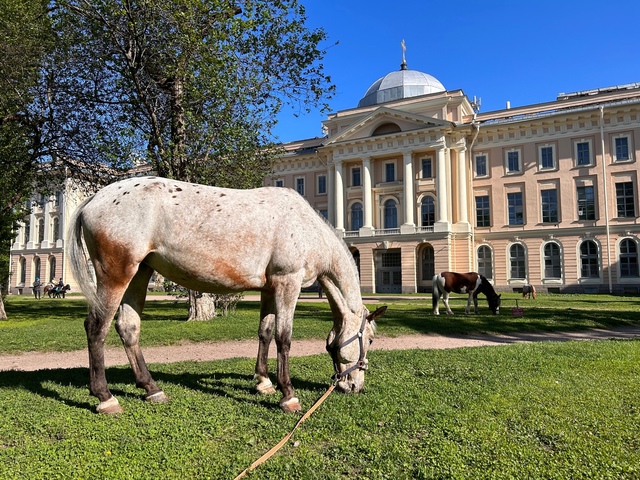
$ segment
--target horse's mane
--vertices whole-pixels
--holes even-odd
[[[489,280],[485,277],[483,275],[479,274],[481,280],[482,286],[483,291],[486,292],[493,294],[491,295],[496,295],[495,288],[494,290],[493,286]]]

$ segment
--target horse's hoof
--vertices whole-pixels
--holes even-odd
[[[168,398],[163,391],[160,391],[153,394],[148,395],[145,397],[145,401],[155,403],[164,403],[168,402]]]
[[[113,396],[106,401],[100,402],[96,409],[97,413],[112,415],[119,414],[124,412],[123,408],[120,406],[118,400]]]
[[[266,381],[258,384],[256,386],[257,393],[261,394],[262,395],[271,395],[277,392],[273,385],[271,381]]]
[[[295,413],[300,411],[301,410],[301,406],[297,397],[292,397],[292,398],[284,402],[280,402],[280,408],[286,413]]]

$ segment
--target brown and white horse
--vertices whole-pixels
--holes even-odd
[[[525,284],[524,286],[523,284],[522,292],[523,298],[527,298],[531,299],[533,297],[534,301],[536,299],[536,295],[537,293],[534,285],[529,284]]]
[[[468,301],[464,313],[469,314],[472,301],[474,305],[474,310],[477,315],[478,311],[478,305],[477,298],[478,294],[483,293],[487,298],[490,310],[495,314],[499,314],[499,309],[501,302],[501,295],[496,294],[495,290],[489,281],[483,276],[475,272],[463,273],[447,272],[443,272],[433,277],[432,303],[433,309],[433,314],[439,315],[439,300],[441,296],[446,309],[446,314],[453,314],[449,306],[449,295],[451,292],[456,293],[468,294]]]
[[[294,312],[301,287],[311,285],[317,278],[328,297],[333,317],[333,326],[327,338],[327,348],[333,360],[338,388],[345,392],[359,392],[363,389],[367,350],[374,336],[375,319],[384,313],[386,306],[370,313],[362,302],[356,265],[346,245],[300,195],[290,189],[270,187],[248,190],[237,190],[211,187],[154,177],[128,179],[106,187],[80,205],[70,223],[68,256],[75,276],[88,301],[89,311],[85,323],[89,351],[90,393],[99,399],[98,412],[117,413],[122,411],[118,401],[110,392],[105,375],[104,342],[114,316],[117,311],[116,329],[122,340],[138,386],[146,391],[145,400],[162,403],[168,399],[151,377],[139,345],[140,316],[144,306],[148,282],[154,270],[171,280],[193,290],[216,293],[256,290],[261,292],[261,305],[258,354],[255,370],[258,392],[275,392],[267,371],[268,347],[275,333],[277,348],[277,384],[282,394],[279,406],[286,412],[298,411],[301,407],[291,383],[289,371],[289,355]],[[83,239],[95,272],[95,286],[83,248]]]

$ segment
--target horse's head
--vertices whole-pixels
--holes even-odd
[[[330,332],[327,339],[326,348],[330,354],[334,363],[336,384],[338,389],[346,393],[358,393],[362,391],[364,386],[364,373],[368,366],[366,354],[375,334],[375,320],[384,314],[387,309],[385,305],[371,313],[364,305],[360,315],[349,312],[343,320],[341,331],[337,331],[335,326]]]
[[[499,314],[499,310],[501,303],[501,294],[495,294],[488,296],[488,301],[490,310],[492,311],[494,315],[498,315]]]

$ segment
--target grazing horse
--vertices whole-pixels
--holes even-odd
[[[478,294],[483,293],[486,297],[491,311],[495,314],[499,314],[499,309],[501,302],[501,295],[496,294],[495,290],[489,281],[483,276],[475,272],[463,273],[447,272],[443,272],[433,277],[432,301],[433,309],[433,314],[438,315],[439,311],[438,305],[441,295],[446,309],[446,314],[453,314],[449,306],[449,293],[468,293],[468,301],[464,313],[469,314],[472,301],[474,305],[475,313],[478,314],[478,305],[477,298]]]
[[[116,330],[121,338],[135,377],[136,385],[146,391],[145,400],[164,403],[168,398],[151,377],[139,345],[140,316],[144,306],[148,282],[154,271],[192,290],[215,293],[226,293],[254,290],[261,292],[259,343],[255,372],[258,393],[275,393],[267,371],[268,347],[275,333],[277,348],[277,385],[282,394],[279,405],[287,413],[302,409],[290,381],[289,361],[293,316],[301,287],[309,286],[317,279],[328,296],[334,322],[325,344],[334,364],[337,387],[344,392],[359,392],[363,389],[367,350],[374,336],[376,318],[383,314],[387,307],[381,307],[371,314],[363,304],[356,265],[345,243],[339,239],[330,225],[295,191],[283,188],[265,187],[252,190],[237,190],[205,186],[155,177],[127,179],[107,186],[81,204],[70,221],[68,255],[74,275],[87,299],[89,308],[85,323],[89,355],[90,393],[99,399],[98,412],[111,414],[123,411],[118,401],[110,392],[105,375],[104,352],[105,337],[117,311]],[[95,273],[95,286],[83,248],[83,239]]]
[[[529,284],[525,284],[524,286],[523,284],[522,292],[523,298],[527,298],[532,299],[530,298],[536,299],[536,290],[534,286]]]

